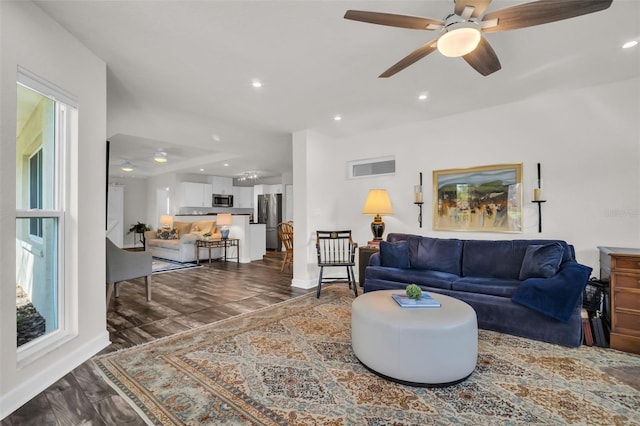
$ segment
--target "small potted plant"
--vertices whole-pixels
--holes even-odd
[[[212,235],[211,232],[206,232],[208,233],[204,233],[203,236],[206,241],[208,241]]]
[[[421,299],[422,295],[422,291],[420,287],[418,285],[414,284],[409,284],[406,288],[406,294],[408,298],[412,299],[417,300]]]
[[[140,234],[138,241],[142,243],[144,249],[146,247],[146,243],[144,235],[145,232],[153,229],[144,223],[138,222],[132,225],[131,226],[127,234],[134,233],[134,247],[136,242],[135,239]]]

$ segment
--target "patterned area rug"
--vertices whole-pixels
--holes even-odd
[[[155,274],[193,268],[197,268],[203,266],[193,263],[182,263],[160,258],[153,257],[152,262],[152,273]]]
[[[595,347],[567,348],[483,330],[479,331],[479,354],[477,369],[466,382],[444,388],[414,388],[387,381],[366,370],[353,355],[350,342],[350,306],[353,296],[345,286],[324,287],[320,301],[310,294],[255,312],[235,317],[144,345],[95,358],[94,362],[103,376],[145,416],[150,424],[253,425],[348,425],[542,424],[547,425],[572,424],[623,425],[640,424],[640,390],[604,370],[638,371],[640,356]],[[422,362],[416,353],[416,368]]]

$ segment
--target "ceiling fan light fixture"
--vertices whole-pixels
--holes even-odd
[[[448,57],[458,57],[463,56],[473,51],[478,45],[481,39],[481,34],[475,23],[471,22],[462,22],[452,24],[446,27],[445,33],[441,35],[437,42],[437,47],[441,54]]]
[[[158,162],[159,163],[163,163],[167,162],[168,158],[167,153],[164,151],[160,149],[156,151],[156,152],[154,155],[154,161]]]

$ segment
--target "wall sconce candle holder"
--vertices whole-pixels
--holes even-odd
[[[414,204],[415,204],[419,207],[419,211],[418,218],[419,227],[422,228],[422,206],[424,202],[423,203],[422,182],[422,172],[420,172],[419,175],[419,185],[415,185],[414,188]]]
[[[533,192],[533,198],[532,202],[537,204],[538,206],[539,227],[538,228],[540,234],[542,231],[542,222],[541,205],[547,201],[542,199],[542,191],[541,184],[542,186],[541,171],[541,167],[540,163],[537,163],[537,187],[534,187]]]

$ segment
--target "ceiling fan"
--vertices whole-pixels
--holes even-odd
[[[345,19],[396,27],[441,32],[437,37],[418,48],[385,71],[379,77],[383,78],[390,77],[428,55],[436,50],[448,57],[461,57],[484,77],[501,69],[501,65],[495,52],[483,34],[523,28],[567,19],[607,9],[614,0],[541,0],[505,8],[487,14],[483,14],[492,0],[454,0],[455,5],[454,12],[442,20],[385,13],[349,10],[344,15]]]

